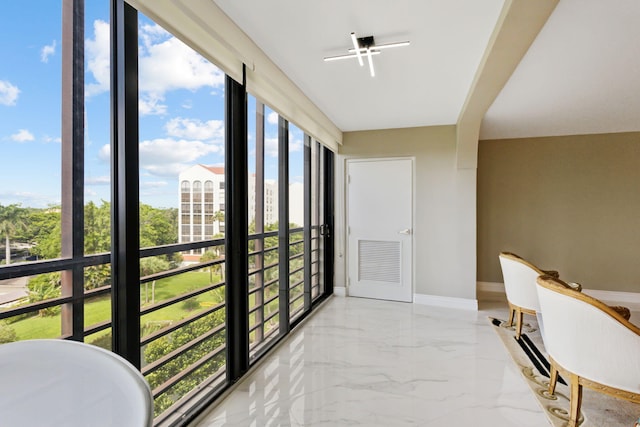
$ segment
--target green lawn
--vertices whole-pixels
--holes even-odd
[[[155,302],[157,303],[168,299],[205,286],[210,283],[210,273],[206,271],[195,271],[156,281],[155,289]],[[25,318],[10,325],[15,331],[19,340],[42,338],[58,338],[61,333],[61,317],[59,313],[57,316]],[[111,319],[111,303],[109,294],[101,297],[89,299],[85,305],[85,327]],[[185,308],[185,302],[181,302],[144,316],[141,320],[142,324],[149,322],[175,321],[193,315],[197,310],[190,311]],[[219,302],[219,297],[214,291],[205,293],[195,298],[195,307],[209,307]],[[141,297],[142,307],[151,304],[152,296],[152,285],[150,283],[146,290],[144,285],[141,286]],[[221,279],[216,275],[212,275],[213,282],[216,283]],[[145,291],[149,302],[145,304]]]

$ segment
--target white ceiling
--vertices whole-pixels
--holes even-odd
[[[503,0],[333,0],[313,1],[287,0],[213,0],[289,77],[342,131],[453,124],[457,121],[503,4]],[[486,114],[481,133],[481,139],[629,131],[640,130],[640,0],[560,0],[559,4],[512,76]],[[345,53],[351,44],[349,33],[353,31],[359,36],[374,35],[377,44],[410,39],[412,46],[384,51],[373,58],[377,76],[371,78],[366,67],[361,68],[355,60],[324,62],[323,57]]]
[[[602,133],[640,130],[640,0],[561,0],[514,73],[485,115],[481,132],[481,139],[489,139]]]

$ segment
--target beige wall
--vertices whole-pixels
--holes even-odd
[[[345,132],[336,165],[337,212],[336,225],[337,248],[336,253],[336,286],[344,286],[345,281],[344,191],[344,169],[346,160],[350,158],[414,157],[416,171],[414,232],[415,246],[415,270],[414,293],[429,295],[471,299],[476,299],[475,211],[476,169],[456,169],[456,130],[455,126],[427,127],[354,132]]]
[[[479,145],[478,176],[478,281],[503,282],[497,256],[501,250],[514,251],[544,269],[557,269],[564,279],[582,283],[585,288],[616,291],[640,292],[640,133],[615,134],[481,141]]]

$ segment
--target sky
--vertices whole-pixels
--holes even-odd
[[[27,9],[19,2],[7,2],[0,17],[0,106],[0,205],[17,203],[25,207],[44,207],[61,204],[61,1],[42,0]],[[139,99],[140,177],[140,201],[156,207],[178,207],[178,173],[194,164],[224,166],[224,73],[193,50],[146,17],[139,13]],[[108,0],[88,0],[85,7],[85,202],[110,201],[110,181],[109,4]],[[265,124],[265,179],[277,180],[277,113],[267,109]],[[303,132],[291,125],[290,134],[290,182],[302,182],[302,156]],[[249,168],[252,173],[255,168],[255,124],[250,123],[255,116],[255,100],[249,99]]]

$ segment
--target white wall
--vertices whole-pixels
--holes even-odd
[[[414,267],[415,275],[414,294],[476,300],[476,169],[458,169],[456,165],[456,126],[427,127],[354,132],[346,132],[336,162],[336,239],[335,284],[338,288],[346,283],[346,270],[344,176],[345,163],[348,158],[373,158],[415,156],[416,189],[414,235],[415,242]]]

